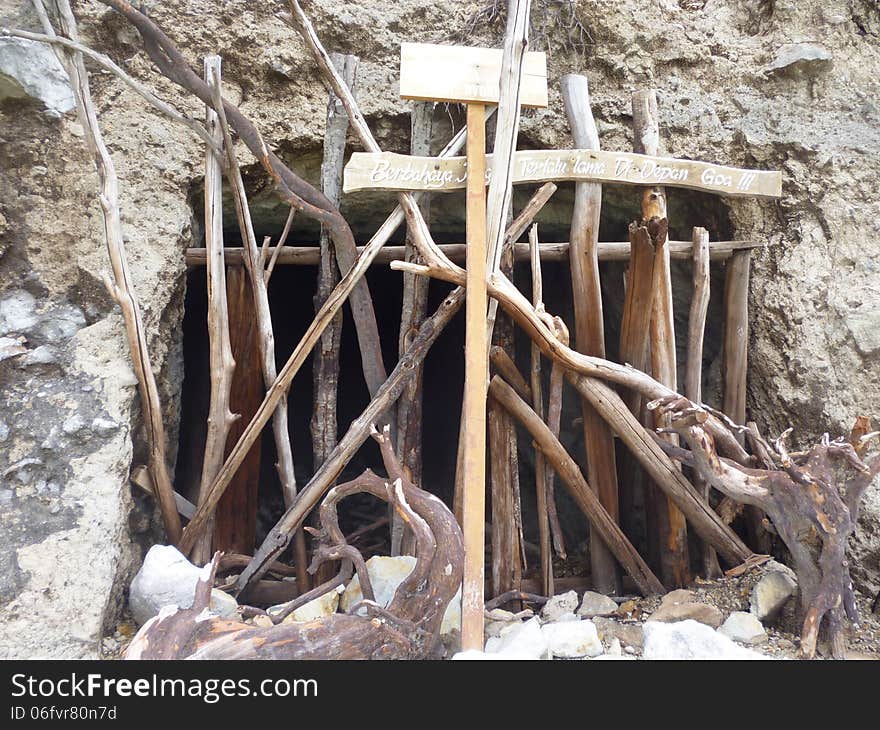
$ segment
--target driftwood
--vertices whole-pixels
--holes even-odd
[[[710,295],[709,244],[709,235],[707,229],[696,227],[693,231],[693,260],[692,269],[693,291],[689,317],[686,373],[684,395],[695,403],[702,403],[702,370],[703,342]],[[721,573],[716,554],[712,547],[703,543],[701,557],[703,573],[708,578],[720,577]],[[691,480],[706,501],[709,501],[710,485],[695,471]]]
[[[101,186],[99,197],[103,219],[105,239],[113,273],[113,281],[105,276],[105,284],[111,296],[120,307],[133,366],[138,383],[144,417],[145,433],[149,454],[148,467],[169,542],[176,543],[181,539],[181,525],[166,457],[166,437],[158,390],[150,359],[143,319],[130,275],[124,243],[118,198],[118,181],[113,163],[101,133],[81,52],[61,45],[58,55],[70,79],[76,101],[78,118],[85,132],[84,139],[97,171]],[[61,30],[75,43],[79,42],[76,20],[67,0],[57,2]],[[40,1],[36,6],[47,36],[57,36]]]
[[[605,344],[601,289],[596,248],[601,209],[602,189],[599,183],[577,183],[571,223],[570,262],[575,323],[575,349],[588,354],[605,358]],[[600,501],[615,521],[619,521],[618,486],[613,433],[588,403],[582,400],[582,412],[584,439],[590,483],[597,490]],[[577,149],[599,149],[599,138],[591,108],[587,77],[571,74],[563,77],[561,84],[564,102],[573,140]],[[590,558],[594,585],[597,591],[611,595],[619,593],[619,580],[615,563],[599,537],[590,534]]]
[[[357,564],[365,599],[352,607],[350,614],[334,614],[324,619],[302,623],[280,623],[267,628],[255,628],[239,622],[204,618],[219,554],[215,555],[211,568],[198,584],[192,609],[164,611],[141,628],[126,653],[126,659],[413,659],[430,658],[437,648],[441,623],[447,606],[459,588],[462,579],[463,547],[461,531],[451,512],[441,501],[410,483],[404,476],[386,432],[373,431],[389,474],[386,480],[368,471],[353,481],[332,488],[322,506],[320,543],[311,570],[322,560],[337,559]],[[336,505],[341,498],[364,492],[389,502],[402,515],[415,538],[417,564],[400,585],[386,609],[368,597],[373,595],[360,553],[345,542],[338,524]]]
[[[667,235],[655,240],[655,259],[653,271],[653,301],[650,325],[650,343],[651,371],[655,378],[672,389],[677,388],[677,371],[670,260]],[[649,489],[647,494],[652,516],[656,518],[657,532],[661,547],[660,554],[661,573],[665,583],[670,586],[683,586],[691,582],[685,516],[669,499],[663,500],[655,490]],[[660,150],[659,118],[656,91],[652,89],[633,93],[632,100],[634,138],[634,152],[658,156]],[[667,216],[665,190],[660,187],[645,188],[642,193],[641,205],[643,222]],[[673,434],[664,437],[675,440]]]
[[[208,256],[206,269],[207,281],[207,328],[209,341],[210,397],[205,448],[199,490],[199,504],[201,504],[225,459],[225,449],[231,427],[237,417],[231,410],[231,392],[236,362],[233,358],[231,344],[224,250],[222,196],[222,165],[224,158],[209,147],[206,152],[204,187],[204,212],[205,240]],[[214,521],[194,546],[191,557],[195,565],[202,565],[210,561]],[[221,69],[221,58],[215,55],[206,57],[204,61],[205,82],[220,89]],[[223,144],[223,134],[217,113],[209,106],[206,111],[206,125],[216,143]]]
[[[670,428],[680,435],[690,450],[675,449],[674,457],[695,469],[715,488],[733,499],[763,510],[791,554],[798,580],[804,616],[800,649],[806,657],[814,657],[821,625],[825,624],[834,658],[845,658],[845,618],[857,625],[859,619],[846,554],[847,539],[856,527],[861,496],[880,471],[880,454],[865,463],[863,458],[867,443],[879,433],[874,433],[831,441],[826,434],[821,441],[806,452],[790,456],[785,445],[786,432],[776,440],[774,450],[762,439],[762,453],[774,461],[770,469],[747,468],[718,455],[715,440],[703,425],[708,417],[706,411],[681,398],[667,397],[651,403],[651,407],[665,412],[670,422]]]

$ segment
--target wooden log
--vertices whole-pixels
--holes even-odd
[[[207,326],[209,345],[210,398],[205,446],[197,504],[201,504],[224,460],[227,437],[235,417],[230,408],[230,395],[235,364],[231,350],[223,238],[222,186],[222,158],[210,148],[206,149],[204,194],[204,218],[207,259]],[[213,521],[193,549],[190,559],[200,567],[211,559]],[[219,56],[213,55],[204,58],[204,72],[206,83],[220,85],[221,61]],[[217,144],[222,144],[223,135],[216,112],[208,106],[206,113],[206,126]]]
[[[488,424],[492,528],[491,534],[492,568],[492,596],[499,595],[510,590],[518,590],[522,575],[522,565],[517,527],[515,494],[511,460],[509,431],[512,425],[506,412],[491,400],[488,405]]]
[[[422,367],[408,384],[397,404],[397,420],[399,432],[397,443],[397,453],[411,481],[417,484],[422,484]],[[427,313],[428,280],[411,274],[404,274],[401,319],[398,347],[398,357],[403,356]],[[433,137],[434,102],[415,103],[411,115],[411,153],[415,155],[430,154],[431,141]],[[391,555],[410,554],[412,547],[411,540],[406,540],[404,525],[392,515]],[[405,260],[418,262],[422,261],[412,235],[408,233],[405,248]],[[430,220],[430,196],[425,196],[418,204],[425,220]]]
[[[276,247],[270,247],[267,252],[273,257],[278,252],[277,265],[317,265],[320,261],[320,249],[314,246],[288,246],[279,251]],[[711,261],[727,261],[735,251],[749,248],[760,248],[765,244],[755,241],[710,241],[709,253]],[[621,242],[598,242],[597,254],[600,261],[630,261],[631,241]],[[569,262],[569,242],[553,243],[540,243],[539,249],[542,262]],[[385,246],[372,262],[376,265],[386,265],[394,261],[406,261],[406,246]],[[458,264],[464,263],[466,255],[466,244],[462,243],[438,244],[437,249],[451,261]],[[692,256],[692,241],[669,241],[670,258],[678,260],[690,260]],[[193,247],[186,250],[185,257],[187,266],[201,266],[205,264],[206,256],[205,249]],[[515,243],[514,248],[514,260],[520,262],[530,261],[529,247],[527,243]],[[226,247],[226,259],[229,264],[242,263],[243,249],[235,247]],[[358,246],[358,254],[363,252],[364,246]]]
[[[597,250],[599,222],[601,211],[601,185],[593,183],[577,183],[571,223],[570,254],[573,300],[575,316],[575,349],[586,354],[605,358],[603,314]],[[607,425],[587,403],[582,402],[583,429],[590,485],[597,489],[600,502],[616,522],[619,518],[618,491],[613,435]],[[573,141],[579,149],[599,149],[598,132],[592,115],[587,77],[570,73],[562,78],[562,92]],[[593,579],[597,591],[613,595],[619,594],[619,582],[615,563],[599,537],[590,535],[590,556]]]
[[[242,266],[232,266],[227,269],[227,293],[231,351],[236,364],[230,396],[230,409],[241,416],[231,425],[224,454],[226,456],[261,403],[264,392],[264,387],[255,322],[256,315],[252,292],[247,273]],[[251,553],[255,546],[261,454],[260,442],[256,442],[253,446],[216,507],[213,543],[216,549],[225,553]]]
[[[343,324],[342,312],[337,312],[322,335],[314,354],[312,366],[313,388],[313,409],[310,424],[313,458],[313,469],[318,470],[337,443],[337,408],[340,348]],[[339,206],[342,173],[348,124],[348,117],[342,104],[331,90],[328,103],[321,169],[321,190],[334,206]],[[338,282],[337,258],[331,234],[322,226],[319,246],[321,257],[318,269],[316,293],[313,300],[316,314],[320,311]],[[332,61],[348,88],[355,94],[355,83],[359,59],[353,55],[331,54]],[[315,575],[315,585],[323,583],[331,577],[333,567],[325,563]]]
[[[709,235],[705,228],[695,227],[693,231],[693,292],[689,316],[687,357],[684,395],[695,403],[702,403],[702,374],[703,342],[710,295]],[[722,574],[714,549],[703,542],[701,556],[703,573],[706,578],[716,578]],[[708,503],[710,486],[696,470],[691,477],[694,485]]]
[[[722,364],[723,412],[738,424],[746,424],[746,393],[748,362],[748,341],[749,337],[748,304],[751,254],[744,252],[733,255],[727,263],[726,269],[724,302],[725,316]],[[764,516],[755,505],[747,505],[744,511],[750,544],[759,552],[768,553],[771,548],[770,536],[762,523]],[[738,440],[742,443],[745,436],[739,435]]]
[[[464,290],[459,288],[449,294],[431,317],[424,322],[406,354],[399,362],[380,391],[361,414],[351,425],[332,453],[300,493],[296,501],[279,520],[255,553],[251,562],[238,578],[235,589],[240,595],[251,582],[260,578],[274,561],[287,547],[293,534],[335,481],[343,469],[370,434],[370,429],[384,411],[393,406],[408,380],[413,374],[415,366],[421,362],[440,333],[459,309],[464,299]]]
[[[694,488],[684,477],[681,472],[629,410],[618,394],[601,381],[569,372],[566,378],[583,396],[587,398],[636,457],[653,480],[684,514],[695,530],[705,541],[709,542],[724,559],[733,565],[744,561],[753,554],[711,508]]]
[[[485,147],[485,107],[480,104],[469,104],[467,108],[468,139],[467,144],[469,167],[473,174],[467,189],[466,204],[468,247],[466,269],[467,294],[466,305],[465,376],[462,422],[467,425],[463,435],[462,484],[462,522],[465,550],[464,579],[462,591],[462,649],[483,649],[483,638],[486,437],[486,375],[488,371],[488,341],[486,323],[487,296],[486,291],[486,191],[484,185]]]
[[[544,423],[526,403],[516,395],[515,391],[496,375],[491,381],[489,393],[525,427],[568,487],[571,494],[589,521],[592,528],[602,536],[611,551],[634,581],[645,596],[663,592],[663,586],[650,570],[604,508],[574,462]]]
[[[563,400],[564,370],[560,363],[554,360],[551,365],[550,386],[548,398],[547,421],[548,427],[555,438],[559,438],[561,426],[561,416]],[[567,557],[563,531],[559,519],[555,496],[555,472],[549,462],[546,466],[546,501],[550,530],[555,552],[564,561]]]
[[[497,373],[516,390],[517,394],[524,399],[528,401],[532,401],[532,392],[530,387],[516,365],[504,349],[498,346],[493,346],[490,349],[490,362]]]
[[[676,354],[670,260],[667,237],[655,242],[654,287],[650,333],[651,366],[654,378],[673,389],[677,388]],[[691,579],[688,550],[686,522],[682,512],[667,498],[665,511],[659,503],[651,506],[658,519],[659,536],[663,547],[660,552],[662,580],[669,586],[685,586]],[[638,153],[659,155],[659,117],[655,90],[635,91],[633,99],[634,150]],[[644,223],[653,218],[666,218],[666,199],[663,187],[644,188],[642,195],[642,216]],[[667,439],[674,439],[673,435],[667,435]]]
[[[544,454],[535,443],[535,471],[536,505],[539,539],[541,584],[544,595],[550,596],[554,595],[554,583],[548,498],[547,471]],[[532,343],[530,350],[530,378],[533,410],[539,419],[544,420],[543,385],[541,375],[541,353],[536,344]],[[538,248],[537,223],[530,228],[529,241],[532,255],[531,260],[532,287],[533,303],[536,311],[540,312],[544,311],[542,274]]]

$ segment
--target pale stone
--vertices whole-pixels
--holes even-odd
[[[283,621],[283,623],[297,623],[317,620],[331,615],[336,612],[340,602],[340,594],[343,589],[341,585],[337,589],[331,590],[291,612]],[[284,608],[284,604],[270,607],[267,611],[271,616]]]
[[[750,595],[750,611],[759,621],[773,621],[778,615],[788,600],[796,593],[798,588],[796,580],[788,573],[777,570],[770,570],[754,586]]]
[[[578,602],[577,593],[573,590],[563,594],[554,595],[543,607],[541,613],[542,620],[550,621],[554,621],[560,616],[567,613],[573,613],[577,610]]]
[[[536,617],[520,624],[514,624],[504,629],[498,637],[491,638],[486,642],[485,651],[491,654],[509,654],[536,659],[549,658],[549,649],[540,622]]]
[[[721,625],[723,618],[721,611],[715,607],[708,604],[697,602],[691,599],[695,597],[693,593],[685,590],[676,590],[666,595],[663,599],[659,608],[649,617],[650,621],[670,623],[691,619],[707,625],[714,629]]]
[[[786,70],[792,68],[814,72],[829,64],[833,57],[832,53],[822,46],[814,43],[792,43],[784,45],[779,48],[773,61],[765,67],[764,72],[774,72]]]
[[[454,654],[450,660],[465,661],[481,661],[526,660],[536,660],[537,657],[526,654],[521,654],[511,651],[500,653],[496,653],[482,652],[478,650],[469,650]]]
[[[706,625],[693,620],[684,620],[669,624],[650,620],[644,624],[645,640],[643,655],[644,659],[669,659],[674,660],[687,659],[724,660],[767,659],[763,655],[739,646],[734,642]]]
[[[594,657],[603,653],[603,647],[594,624],[587,619],[575,622],[549,623],[542,627],[544,638],[549,650],[554,657],[567,658]]]
[[[383,607],[387,607],[393,598],[394,594],[401,583],[412,571],[416,563],[416,558],[412,556],[375,556],[366,561],[366,565],[376,602]],[[442,620],[440,632],[444,635],[461,629],[461,589],[459,589],[447,607]],[[355,575],[343,592],[339,602],[339,609],[346,614],[351,607],[363,599],[359,578]],[[365,616],[365,610],[361,609],[359,613]]]
[[[625,623],[602,617],[597,616],[593,620],[600,637],[604,641],[609,641],[613,638],[617,638],[624,646],[638,649],[642,648],[644,641],[643,629],[641,624],[633,624]]]
[[[582,599],[581,604],[577,612],[581,617],[591,618],[597,616],[608,616],[614,614],[617,610],[618,606],[616,602],[609,597],[605,595],[591,591],[586,591]]]
[[[174,605],[186,610],[192,606],[197,582],[200,578],[202,570],[191,563],[173,546],[155,545],[149,550],[142,566],[136,575],[130,587],[129,606],[132,616],[139,624],[143,624],[158,613],[164,607]],[[229,617],[235,615],[238,605],[234,598],[222,591],[212,589],[210,611],[218,616]]]
[[[717,631],[723,635],[737,642],[751,645],[766,642],[768,638],[765,629],[759,620],[750,613],[737,611],[730,614]]]
[[[41,102],[50,115],[59,116],[74,109],[75,102],[68,76],[52,50],[48,45],[20,38],[0,38],[0,99],[30,97]]]

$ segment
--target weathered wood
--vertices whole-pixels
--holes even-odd
[[[666,411],[673,426],[691,449],[683,454],[684,463],[694,466],[711,485],[733,499],[765,511],[791,554],[797,574],[803,619],[800,651],[808,658],[814,657],[820,628],[824,623],[827,627],[833,657],[845,658],[845,620],[858,624],[859,619],[846,554],[847,541],[857,523],[859,507],[864,492],[880,471],[880,455],[865,463],[856,449],[843,438],[831,442],[826,435],[821,442],[798,456],[788,454],[784,441],[790,429],[775,442],[775,454],[768,447],[763,450],[771,459],[771,469],[745,468],[729,460],[719,458],[713,437],[702,426],[699,419],[680,417],[695,410],[692,404],[670,396],[659,401],[654,406]]]
[[[726,266],[724,305],[724,337],[721,369],[722,373],[723,412],[738,424],[744,424],[746,420],[746,395],[748,360],[748,341],[749,337],[748,304],[751,254],[746,251],[732,256]],[[763,515],[755,505],[746,505],[744,512],[750,544],[759,552],[769,552],[771,547],[769,534],[762,525]],[[740,434],[737,439],[742,443],[745,436]]]
[[[397,419],[398,427],[397,454],[412,481],[418,485],[422,483],[422,367],[408,384],[397,405]],[[403,355],[426,315],[429,280],[410,274],[404,274],[401,319],[398,343],[398,357]],[[411,137],[410,150],[413,155],[429,154],[433,133],[434,103],[415,103],[411,115]],[[405,539],[404,525],[392,515],[391,555],[408,554],[412,547],[409,540]],[[408,233],[405,248],[405,260],[418,262],[422,260],[413,241],[413,236]],[[426,196],[418,203],[425,220],[430,220],[430,197]]]
[[[490,361],[492,366],[501,377],[516,390],[517,394],[525,400],[532,401],[532,392],[530,386],[520,372],[517,366],[503,348],[498,346],[492,346],[490,349]]]
[[[603,313],[597,248],[602,196],[601,185],[593,183],[576,183],[569,248],[575,323],[575,349],[586,354],[605,357]],[[596,489],[601,503],[615,521],[619,520],[618,488],[613,435],[607,425],[586,402],[582,401],[583,430],[589,480],[592,487]],[[587,77],[570,74],[563,77],[561,83],[566,112],[575,145],[582,149],[599,149],[599,138],[591,109]],[[590,534],[590,556],[593,581],[597,591],[613,595],[620,593],[616,564],[599,536]]]
[[[256,315],[252,292],[247,273],[242,266],[232,266],[227,269],[227,293],[231,351],[236,364],[230,396],[230,409],[241,416],[230,427],[224,456],[229,452],[247,423],[253,416],[263,398],[264,386],[256,328]],[[250,554],[255,547],[261,455],[260,443],[255,443],[218,504],[215,516],[213,544],[218,551]]]
[[[561,426],[561,415],[563,402],[564,370],[560,363],[554,360],[551,365],[550,386],[548,397],[547,422],[548,427],[555,438],[559,438]],[[550,464],[546,464],[546,501],[551,535],[555,552],[563,561],[567,556],[563,531],[559,519],[555,496],[555,472]]]
[[[102,214],[105,241],[111,265],[113,280],[106,276],[104,283],[110,295],[120,308],[133,367],[138,382],[148,454],[148,467],[168,541],[177,544],[181,538],[181,524],[166,456],[166,439],[160,399],[147,345],[145,325],[128,267],[118,199],[118,180],[113,163],[102,136],[90,90],[88,77],[81,52],[65,48],[59,56],[67,72],[76,102],[77,117],[84,130],[85,145],[92,158],[99,178],[100,188],[99,200]],[[64,35],[75,42],[79,41],[76,20],[68,2],[62,0],[58,4],[60,25]],[[45,12],[40,15],[46,34],[55,38],[56,34]]]
[[[280,265],[317,265],[320,261],[320,248],[313,246],[287,247],[280,251],[276,261]],[[712,241],[709,245],[709,255],[711,261],[726,261],[737,250],[763,247],[765,243],[754,241]],[[599,261],[630,261],[631,243],[627,242],[598,242],[597,247]],[[568,262],[570,244],[566,242],[538,244],[542,262]],[[378,265],[386,265],[393,261],[406,261],[406,246],[385,246],[372,263]],[[464,263],[466,255],[466,243],[439,244],[438,248],[451,262]],[[689,261],[692,257],[692,241],[669,241],[670,258]],[[204,266],[206,259],[206,252],[204,248],[193,247],[186,250],[186,266]],[[227,247],[225,252],[227,264],[240,264],[243,259],[243,248]],[[528,243],[518,243],[513,246],[515,261],[529,261],[530,256]],[[273,257],[278,247],[271,247],[268,251]],[[358,254],[362,253],[364,246],[358,246]]]
[[[263,375],[265,387],[270,390],[277,376],[274,342],[274,332],[261,256],[257,246],[244,183],[235,153],[231,134],[226,115],[226,109],[219,86],[210,84],[211,96],[223,134],[227,179],[231,189],[241,236],[245,244],[245,265],[249,276],[254,299]],[[291,504],[297,491],[292,447],[288,426],[288,409],[286,392],[279,394],[277,406],[272,416],[277,461],[276,466],[285,505]],[[308,586],[307,559],[304,535],[300,532],[295,537],[294,557],[300,589]],[[199,520],[212,513],[211,499],[219,500],[220,494],[216,494],[216,479],[207,496],[204,510],[200,509],[187,526],[182,543],[197,537],[192,533]],[[235,446],[227,450],[226,462],[216,477],[220,477],[237,448],[241,448],[239,465],[248,458],[250,448],[245,440],[249,439],[252,444],[258,440],[259,432],[253,432],[250,437],[245,428]],[[233,471],[229,473],[230,482],[235,475]]]
[[[684,395],[695,403],[702,403],[702,367],[704,334],[710,295],[709,235],[705,228],[694,227],[693,232],[693,262],[692,269],[693,291],[689,316],[687,355]],[[704,576],[708,578],[715,578],[722,574],[714,549],[703,542],[701,559]],[[691,477],[694,485],[708,503],[710,489],[709,485],[696,470]]]
[[[236,418],[230,408],[230,396],[235,365],[231,348],[223,237],[222,185],[222,158],[209,147],[206,151],[204,186],[204,217],[206,249],[208,253],[206,270],[207,286],[207,325],[209,348],[210,395],[206,439],[197,504],[201,504],[224,460],[226,444],[231,425]],[[209,561],[212,553],[212,523],[192,550],[191,559],[197,565],[201,566]],[[204,72],[206,83],[219,87],[221,82],[221,58],[213,54],[204,58]],[[208,107],[206,111],[206,126],[218,146],[223,144],[223,134],[216,111]]]
[[[502,80],[503,50],[485,48],[415,43],[401,43],[400,94],[405,99],[489,104],[498,103],[500,95],[499,85]],[[542,51],[522,54],[522,83],[519,93],[522,106],[547,107],[547,81],[546,56]]]
[[[495,376],[490,383],[489,393],[526,428],[569,489],[570,493],[589,521],[592,528],[602,536],[611,551],[644,594],[648,595],[663,592],[663,586],[650,570],[604,508],[574,462],[537,414],[499,377]]]
[[[296,501],[277,522],[254,555],[251,562],[238,578],[235,589],[238,594],[244,591],[251,582],[260,578],[272,563],[286,548],[293,534],[335,481],[343,469],[370,434],[370,428],[387,409],[393,406],[418,364],[422,362],[432,344],[459,309],[464,299],[464,289],[456,289],[447,296],[432,316],[423,323],[418,334],[383,386],[367,407],[351,425],[332,453],[300,493]]]
[[[667,235],[655,241],[655,258],[653,272],[653,299],[650,326],[650,352],[652,373],[657,380],[673,389],[677,389],[677,372],[670,261]],[[648,494],[651,512],[656,516],[661,545],[660,558],[662,577],[667,586],[684,586],[691,582],[685,518],[680,510],[667,498],[665,511],[660,500],[651,499],[658,494],[649,488]],[[634,138],[634,151],[657,156],[660,150],[659,119],[656,91],[652,89],[634,92],[632,99]],[[659,186],[642,190],[642,218],[644,223],[654,218],[667,218],[665,190]],[[666,435],[667,439],[673,441],[674,435]]]
[[[683,513],[696,532],[707,542],[711,544],[724,559],[733,564],[746,560],[752,553],[711,508],[682,474],[680,469],[669,458],[614,391],[599,380],[567,372],[567,379],[597,410],[636,457],[657,485],[676,505]]]
[[[462,482],[462,521],[465,549],[464,578],[462,593],[462,649],[483,649],[483,638],[486,435],[486,376],[488,372],[488,347],[486,321],[487,302],[486,287],[486,194],[482,173],[485,163],[485,106],[470,103],[467,107],[468,145],[468,168],[475,172],[467,188],[466,209],[468,245],[466,268],[467,299],[466,307],[465,375],[462,422],[466,425],[463,433]]]
[[[506,412],[494,402],[490,401],[487,412],[489,447],[492,529],[491,534],[492,574],[492,596],[511,590],[518,589],[522,574],[522,565],[519,547],[513,477],[511,467],[509,430],[512,424]]]
[[[541,583],[544,594],[548,596],[554,595],[554,583],[548,498],[549,492],[547,483],[548,472],[543,451],[535,446],[535,471],[536,505],[539,538]],[[538,312],[544,312],[542,274],[538,248],[537,224],[531,227],[529,234],[529,241],[531,252],[532,295],[534,308]],[[530,349],[530,378],[533,410],[539,419],[544,419],[543,387],[541,373],[541,353],[536,344],[532,343]]]
[[[510,183],[515,184],[557,181],[600,182],[644,186],[662,185],[697,190],[735,197],[777,198],[781,196],[781,172],[747,170],[704,162],[684,160],[647,154],[573,149],[569,150],[535,150],[514,152]],[[468,176],[464,157],[443,160],[429,157],[414,157],[393,153],[355,152],[345,167],[343,189],[345,193],[366,189],[391,190],[414,190],[446,192],[464,188]],[[487,155],[487,180],[494,176],[495,155]]]

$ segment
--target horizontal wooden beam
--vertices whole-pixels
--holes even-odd
[[[318,265],[321,250],[315,246],[299,247],[285,246],[279,254],[276,264],[295,265]],[[727,260],[735,251],[763,247],[765,243],[754,241],[718,241],[709,243],[710,259],[717,261]],[[600,261],[628,261],[630,253],[630,242],[599,242],[598,253]],[[566,262],[569,258],[569,242],[540,243],[541,260],[547,262]],[[396,260],[404,260],[405,246],[385,246],[373,260],[373,264],[386,264]],[[465,261],[466,243],[441,244],[439,248],[454,262],[462,265]],[[690,259],[692,255],[692,241],[669,241],[670,255],[673,259]],[[206,248],[188,248],[186,252],[186,265],[191,266],[203,266],[206,262]],[[242,249],[230,247],[224,251],[228,264],[243,264]],[[529,261],[528,243],[517,243],[515,249],[516,261]],[[273,255],[275,248],[271,247],[267,255]],[[359,254],[363,247],[358,247]]]

